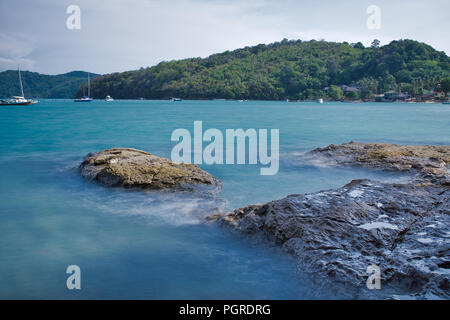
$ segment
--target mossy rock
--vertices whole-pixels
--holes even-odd
[[[144,151],[130,148],[114,148],[87,155],[79,168],[82,176],[88,179],[93,180],[105,185],[113,187],[119,186],[129,188],[152,189],[158,190],[169,189],[192,189],[195,187],[206,186],[204,190],[213,191],[217,191],[221,186],[220,180],[214,177],[195,164],[181,163],[175,163],[168,159],[156,156]]]

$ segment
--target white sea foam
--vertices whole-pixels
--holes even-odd
[[[364,230],[381,229],[387,229],[398,230],[398,227],[392,224],[384,222],[370,222],[372,223],[367,223],[359,226],[359,228],[366,229]]]
[[[91,208],[98,208],[99,211],[121,215],[129,215],[144,218],[147,223],[154,224],[184,225],[201,223],[204,217],[224,208],[225,203],[222,198],[208,197],[202,197],[196,194],[187,192],[160,192],[132,191],[116,189],[102,192],[110,194],[90,194],[85,197],[85,205]]]
[[[359,197],[363,195],[361,194],[365,193],[361,190],[353,190],[347,194],[349,195],[349,196],[353,198]]]
[[[284,153],[279,157],[284,159],[292,164],[302,164],[309,165],[322,168],[333,167],[338,166],[335,160],[318,155],[309,153],[309,150],[304,152],[296,152]]]
[[[433,240],[429,238],[418,238],[417,241],[419,241],[421,243],[425,244],[429,244],[433,242]]]

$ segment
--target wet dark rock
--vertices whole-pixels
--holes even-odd
[[[220,225],[236,232],[262,238],[280,246],[296,258],[299,268],[308,274],[315,283],[333,292],[336,297],[353,298],[375,297],[380,298],[398,297],[435,298],[449,299],[450,268],[450,190],[448,186],[448,158],[450,147],[401,147],[393,145],[350,143],[342,145],[316,149],[310,154],[325,157],[343,165],[359,165],[387,170],[409,171],[415,177],[410,183],[402,184],[383,183],[367,180],[355,180],[338,189],[302,195],[293,195],[261,205],[252,205],[238,209],[226,214],[209,217]],[[381,268],[382,290],[370,290],[365,286],[368,277],[367,268],[371,264]]]

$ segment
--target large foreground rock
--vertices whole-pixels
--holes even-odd
[[[221,225],[239,233],[263,238],[283,248],[295,257],[299,268],[311,276],[316,285],[331,291],[338,297],[355,298],[373,297],[386,298],[395,294],[426,298],[450,298],[450,190],[448,186],[448,147],[411,147],[406,148],[390,145],[351,143],[314,150],[312,154],[323,155],[341,164],[359,165],[392,170],[410,171],[418,174],[410,183],[402,184],[383,183],[366,180],[356,180],[339,189],[303,195],[293,195],[261,205],[251,205],[226,214],[209,217]],[[370,291],[365,285],[368,277],[367,268],[371,264],[381,268],[382,289]]]
[[[202,186],[207,187],[201,190],[215,191],[221,187],[221,181],[204,171],[194,164],[175,163],[165,158],[158,157],[144,151],[128,148],[113,148],[107,150],[87,155],[80,167],[80,171],[83,177],[96,181],[108,186],[120,186],[130,188],[153,189],[192,189]]]

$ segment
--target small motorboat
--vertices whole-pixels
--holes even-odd
[[[180,98],[176,98],[174,97],[169,100],[171,101],[178,102],[183,100]]]
[[[105,98],[105,101],[110,102],[115,100],[109,95],[108,94]]]
[[[316,100],[316,102],[322,104],[323,103],[323,99],[321,98],[320,98]]]

